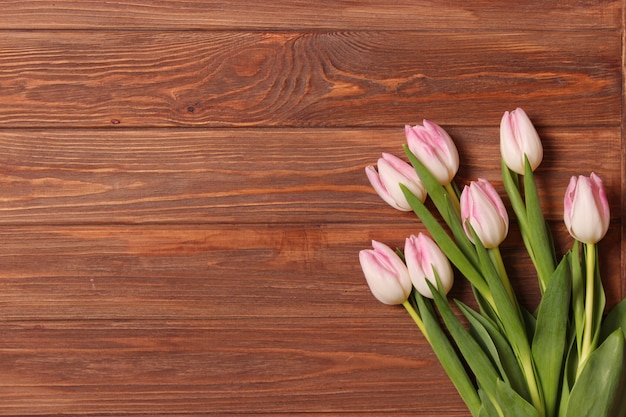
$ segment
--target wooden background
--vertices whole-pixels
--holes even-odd
[[[0,416],[323,416],[468,416],[464,407],[422,336],[402,309],[381,305],[370,295],[358,263],[358,252],[376,239],[395,246],[423,228],[412,215],[395,212],[373,193],[363,172],[384,151],[401,155],[404,124],[430,119],[444,126],[456,140],[463,162],[458,184],[481,176],[499,183],[498,125],[503,112],[522,106],[537,125],[545,145],[545,160],[538,171],[543,200],[561,251],[571,244],[561,222],[562,196],[570,176],[598,172],[607,186],[613,217],[611,231],[602,243],[602,268],[610,305],[625,295],[623,230],[624,204],[623,112],[623,2],[618,0],[510,1],[498,0],[370,0],[102,1],[2,1],[0,29]],[[532,306],[537,300],[536,282],[514,225],[502,250],[523,303]],[[468,300],[468,286],[459,279],[451,295]]]

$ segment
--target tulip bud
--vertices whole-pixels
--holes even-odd
[[[372,241],[372,245],[373,249],[362,250],[359,254],[359,260],[367,282],[372,293],[380,302],[391,305],[400,304],[407,300],[412,290],[412,284],[406,266],[400,258],[391,248],[384,244],[376,241]]]
[[[367,177],[374,189],[382,199],[397,210],[406,211],[411,211],[411,207],[405,197],[399,184],[402,184],[406,187],[419,199],[423,202],[426,197],[426,192],[415,170],[410,164],[391,154],[383,153],[377,164],[378,172],[372,165],[365,168]]]
[[[500,125],[500,144],[501,154],[504,161],[508,168],[517,173],[523,175],[525,171],[525,156],[527,157],[533,171],[538,167],[542,160],[543,156],[543,148],[538,133],[530,120],[526,114],[521,108],[518,108],[511,112],[505,112]]]
[[[409,149],[417,158],[433,175],[441,185],[448,185],[457,173],[459,166],[459,157],[457,149],[454,143],[446,131],[436,124],[427,120],[423,120],[423,126],[405,126],[405,133]]]
[[[486,179],[479,179],[465,187],[460,196],[461,214],[464,230],[471,241],[474,242],[469,224],[471,226],[485,248],[494,248],[499,246],[506,236],[508,232],[509,218],[503,203],[500,197],[492,185]]]
[[[589,244],[594,244],[601,240],[608,230],[610,219],[610,213],[609,206],[603,183],[600,177],[593,173],[588,177],[582,176],[576,177],[572,177],[566,191],[564,201],[564,221],[569,232],[576,240]]]
[[[436,277],[438,277],[441,283],[443,292],[447,294],[451,288],[453,283],[453,272],[449,261],[437,244],[427,235],[420,233],[417,237],[413,235],[406,239],[404,252],[406,263],[409,273],[413,285],[420,294],[428,298],[433,298],[433,295],[426,281],[427,279],[437,288],[437,281]]]

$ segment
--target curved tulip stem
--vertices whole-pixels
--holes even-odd
[[[402,304],[411,317],[418,327],[427,340],[428,341],[430,342],[429,338],[422,320],[421,318],[415,309],[407,299]]]

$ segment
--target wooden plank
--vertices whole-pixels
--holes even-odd
[[[384,306],[372,298],[359,271],[356,253],[373,237],[392,244],[400,244],[404,236],[417,228],[412,223],[399,228],[368,224],[356,226],[209,227],[49,227],[1,229],[0,300],[4,318],[0,324],[0,414],[7,415],[136,415],[174,415],[178,414],[243,415],[252,411],[286,416],[301,413],[466,416],[466,411],[426,343],[401,307]],[[519,240],[514,238],[502,248],[511,277],[524,305],[537,299],[527,260],[520,259]],[[610,303],[620,285],[619,234],[612,231],[600,247]],[[470,290],[460,279],[450,295],[467,301]],[[562,229],[556,231],[560,244],[566,240]]]
[[[111,3],[92,0],[83,1],[65,0],[32,0],[25,2],[11,1],[3,3],[3,12],[0,16],[0,27],[6,29],[112,29],[225,29],[238,28],[267,30],[302,28],[306,29],[393,30],[417,29],[435,31],[450,29],[465,29],[524,30],[536,28],[543,31],[620,30],[621,4],[618,0],[602,1],[563,1],[548,3],[538,0],[512,5],[508,2],[483,0],[470,2],[459,0],[440,2],[432,0],[400,0],[389,2],[383,0],[339,1],[324,2],[323,6],[300,0],[239,0],[233,1],[203,0],[187,1],[139,0]]]
[[[405,141],[403,125],[392,129],[252,129],[30,130],[0,130],[0,224],[147,224],[266,223],[407,222],[413,215],[392,210],[374,193],[364,173],[365,166],[376,163],[382,151],[402,155],[402,145]],[[570,177],[594,171],[605,180],[614,218],[621,218],[621,149],[619,128],[540,129],[545,147],[545,159],[537,174],[547,217],[561,220],[563,195]],[[478,177],[490,179],[501,190],[499,161],[499,133],[497,127],[475,128],[453,127],[448,129],[457,143],[463,161],[456,183],[460,186]],[[483,121],[498,126],[501,110]]]
[[[221,321],[209,320],[163,322],[71,321],[18,322],[0,325],[1,341],[0,415],[175,415],[179,413],[203,415],[244,415],[250,412],[283,415],[313,412],[330,414],[357,413],[461,416],[466,414],[465,408],[440,367],[430,348],[407,316],[393,322],[356,318],[348,323],[344,320],[289,319],[272,322],[254,319]]]
[[[369,247],[373,238],[394,247],[403,247],[405,237],[424,230],[419,223],[391,225],[365,223],[360,225],[200,226],[177,226],[25,227],[0,229],[3,250],[0,254],[0,303],[4,320],[74,320],[91,319],[114,320],[211,320],[265,318],[270,321],[290,318],[343,318],[347,324],[355,317],[397,317],[397,310],[378,303],[369,292],[358,262],[358,251]],[[539,295],[536,277],[514,226],[502,249],[504,259],[523,304],[533,310]],[[609,305],[613,305],[625,289],[621,278],[619,241],[622,224],[616,224],[601,244],[601,264]],[[554,223],[552,227],[560,254],[573,244],[563,226]],[[471,290],[463,278],[459,276],[451,295],[471,302]]]
[[[182,126],[205,127],[249,126],[303,127],[392,126],[402,125],[427,109],[430,118],[447,125],[480,125],[497,110],[523,107],[529,112],[541,115],[540,123],[547,126],[619,126],[621,121],[621,32],[575,32],[566,34],[551,32],[347,32],[99,31],[6,31],[0,39],[0,84],[0,127],[163,127]]]

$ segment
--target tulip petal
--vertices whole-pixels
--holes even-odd
[[[440,184],[445,185],[449,184],[458,171],[459,163],[459,159],[458,152],[454,143],[446,131],[436,124],[427,120],[423,120],[423,126],[405,126],[405,133],[409,149],[432,174]]]
[[[382,181],[376,169],[372,166],[367,166],[365,169],[366,175],[370,182],[373,188],[380,197],[388,204],[394,208],[398,210],[404,211],[408,211],[407,209],[400,207],[385,186]]]
[[[461,216],[463,220],[463,226],[468,238],[473,241],[473,236],[469,226],[471,226],[483,245],[488,248],[493,248],[498,246],[504,239],[508,232],[508,225],[509,221],[507,212],[501,199],[491,184],[486,179],[479,179],[478,181],[474,181],[464,188],[460,198],[461,212]]]
[[[595,243],[602,239],[608,230],[610,219],[610,212],[608,202],[602,181],[598,176],[592,173],[590,177],[581,176],[577,177],[572,177],[565,194],[564,201],[564,221],[568,230],[573,237],[581,242],[590,244]]]
[[[525,169],[525,158],[527,158],[531,166],[532,170],[536,169],[543,159],[543,148],[538,134],[534,126],[528,116],[520,107],[511,112],[505,112],[502,118],[500,126],[500,142],[501,156],[508,168],[517,173],[523,176]]]

